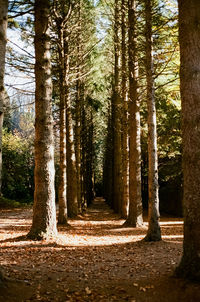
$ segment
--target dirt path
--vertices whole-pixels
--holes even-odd
[[[155,243],[146,243],[140,241],[146,233],[146,227],[137,229],[122,227],[124,220],[120,220],[101,199],[96,199],[93,205],[88,210],[85,215],[76,220],[69,220],[71,228],[59,227],[59,235],[56,242],[45,242],[23,240],[20,236],[26,235],[30,227],[32,214],[30,209],[10,210],[1,210],[0,215],[0,264],[4,267],[5,275],[11,280],[4,285],[0,284],[0,301],[6,302],[25,301],[58,301],[63,302],[72,301],[94,301],[98,302],[113,301],[145,302],[150,301],[155,302],[170,301],[193,302],[200,301],[200,285],[187,282],[172,277],[173,271],[180,259],[182,250],[182,219],[161,218],[163,241]]]

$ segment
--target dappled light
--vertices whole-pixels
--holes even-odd
[[[6,277],[15,278],[23,289],[24,297],[36,301],[57,301],[55,297],[59,296],[61,301],[99,301],[108,301],[113,296],[120,297],[120,300],[113,298],[114,301],[132,301],[136,295],[140,301],[146,301],[157,292],[162,291],[165,286],[174,294],[173,285],[169,278],[180,260],[182,251],[183,223],[181,218],[161,217],[161,225],[163,241],[152,243],[142,242],[147,230],[147,218],[145,217],[144,227],[139,228],[123,227],[124,220],[107,206],[103,199],[97,199],[88,209],[85,214],[69,221],[70,226],[60,226],[57,240],[39,241],[30,241],[25,237],[31,225],[32,210],[28,208],[10,211],[2,210],[0,216],[2,224],[0,230],[0,245],[1,249],[0,262],[4,269]],[[177,287],[178,292],[182,295],[181,290],[181,282]],[[12,298],[12,302],[19,301]],[[168,301],[165,297],[162,301]],[[192,290],[196,292],[197,288]]]

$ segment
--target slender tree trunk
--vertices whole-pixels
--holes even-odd
[[[0,7],[0,195],[2,194],[1,190],[2,184],[2,132],[4,113],[5,95],[4,84],[5,64],[6,45],[7,41],[6,35],[7,31],[7,20],[8,4],[8,0],[1,0]]]
[[[8,4],[8,0],[1,0],[0,5],[0,195],[2,194],[1,190],[2,180],[2,136],[3,118],[3,114],[4,110],[3,109],[5,101],[4,81],[5,69],[5,65],[6,45],[7,41],[6,37],[7,29],[7,20]],[[4,277],[0,266],[0,283],[4,281]]]
[[[45,239],[51,237],[57,236],[56,221],[55,194],[54,181],[55,176],[54,159],[54,151],[53,122],[51,108],[52,87],[51,74],[50,49],[50,35],[49,27],[50,5],[50,1],[46,0],[35,0],[35,54],[36,58],[35,69],[36,86],[35,97],[35,112],[36,116],[35,123],[35,188],[34,197],[33,220],[31,229],[28,235],[29,238],[36,239]]]
[[[77,181],[77,192],[78,204],[78,208],[79,212],[82,212],[82,203],[81,184],[81,105],[82,101],[81,97],[82,93],[81,90],[81,80],[78,79],[77,82],[77,91],[76,104],[75,109],[76,119],[75,124],[76,122],[75,129],[75,147],[76,161]]]
[[[200,170],[200,158],[199,154],[200,150],[200,69],[200,32],[199,28],[200,12],[200,2],[196,0],[189,0],[187,1],[179,0],[179,32],[181,63],[180,73],[181,87],[182,113],[183,152],[183,164],[184,186],[184,193],[183,197],[184,207],[184,233],[183,254],[181,262],[176,272],[179,276],[200,281],[200,196],[200,180],[199,176]]]
[[[156,115],[155,96],[154,89],[153,66],[152,43],[152,0],[145,0],[145,8],[146,30],[146,69],[147,91],[147,97],[148,119],[148,199],[148,230],[147,234],[145,238],[146,241],[157,241],[161,240],[161,232],[159,222],[159,206],[158,183],[158,168],[157,145]]]
[[[59,42],[60,46],[59,51],[59,60],[61,65],[60,68],[60,77],[59,82],[60,80],[60,156],[59,179],[59,185],[58,192],[59,206],[58,223],[61,224],[67,224],[67,177],[66,154],[66,103],[65,94],[62,92],[65,91],[65,87],[64,83],[66,68],[65,69],[64,52],[64,29],[58,26],[59,30]]]
[[[69,217],[73,217],[77,216],[78,212],[78,207],[77,188],[77,182],[76,161],[75,154],[74,141],[74,137],[72,120],[71,107],[68,87],[65,92],[66,94],[66,125],[67,157],[67,197],[68,213]]]
[[[66,33],[66,29],[64,29],[64,67],[65,65],[64,72],[64,90],[63,92],[65,96],[66,116],[66,148],[67,170],[67,201],[68,217],[75,217],[78,213],[78,209],[77,188],[77,181],[76,162],[75,153],[74,138],[73,123],[72,119],[71,106],[69,90],[69,47],[68,42],[69,44],[69,38]]]
[[[122,181],[121,166],[122,162],[121,153],[121,112],[120,89],[119,73],[120,67],[120,50],[119,31],[120,27],[119,22],[119,0],[115,0],[115,16],[114,37],[115,59],[114,82],[113,108],[113,165],[113,204],[115,212],[121,212],[122,194]]]
[[[111,108],[109,108],[108,113],[108,121],[107,134],[106,141],[105,152],[104,159],[105,157],[104,166],[103,180],[104,190],[104,196],[108,204],[111,205],[113,204],[112,199],[112,190],[113,186],[112,182],[113,178],[113,153],[113,138],[112,123],[112,119]]]
[[[129,32],[129,212],[127,220],[125,225],[130,225],[134,227],[142,226],[143,222],[142,211],[141,186],[141,155],[140,132],[140,104],[139,100],[137,84],[138,70],[136,56],[136,31],[135,0],[129,0],[128,5]]]
[[[75,123],[75,149],[76,161],[77,181],[77,188],[78,208],[79,212],[82,212],[82,204],[81,183],[81,115],[82,95],[82,82],[80,78],[81,76],[81,50],[80,48],[82,43],[82,39],[80,33],[81,32],[78,32],[77,39],[77,50],[78,70],[78,77],[76,85],[77,97],[76,95],[75,114],[75,118],[76,116]],[[82,13],[81,15],[82,0],[79,0],[78,5],[78,17],[79,21],[78,22],[79,30],[81,30],[82,23],[81,21]]]
[[[128,98],[127,75],[127,58],[126,35],[127,26],[126,22],[127,4],[127,0],[122,0],[121,3],[121,30],[122,34],[121,53],[121,58],[122,64],[121,68],[122,72],[121,93],[122,99],[122,113],[123,111],[122,118],[122,173],[123,186],[122,193],[122,202],[121,213],[123,218],[127,218],[128,214],[129,198],[128,172],[129,163],[128,160]]]

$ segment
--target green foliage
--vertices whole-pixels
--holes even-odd
[[[34,166],[33,157],[33,141],[23,137],[20,133],[15,130],[13,133],[8,131],[4,129],[3,132],[2,151],[3,149],[3,176],[2,191],[4,196],[8,198],[17,200],[19,201],[24,200],[29,201],[33,199],[33,170]]]
[[[21,202],[14,200],[6,198],[2,196],[0,198],[0,208],[17,208],[22,207],[27,205],[27,203],[23,202]]]

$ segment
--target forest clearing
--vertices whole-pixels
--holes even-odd
[[[182,253],[183,223],[181,218],[165,217],[161,218],[162,241],[149,243],[140,241],[145,237],[147,226],[147,221],[142,228],[127,228],[123,226],[124,221],[107,206],[102,199],[98,198],[87,211],[76,219],[69,220],[70,226],[59,227],[59,234],[57,240],[51,241],[31,241],[22,237],[28,232],[31,224],[32,213],[31,208],[1,211],[0,218],[2,222],[0,232],[0,245],[1,251],[0,262],[4,269],[8,282],[0,286],[1,294],[0,301],[4,302],[39,301],[73,301],[88,301],[109,302],[113,301],[146,302],[166,302],[189,302],[200,301],[200,285],[172,277],[175,268],[178,264]]]

